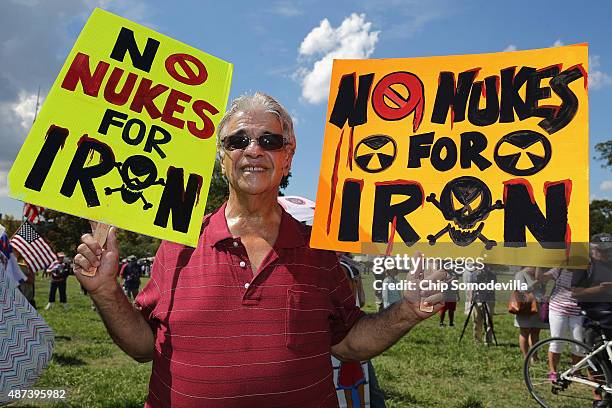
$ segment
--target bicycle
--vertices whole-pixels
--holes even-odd
[[[525,382],[532,397],[544,408],[571,408],[590,407],[597,393],[612,408],[612,338],[608,340],[596,321],[589,324],[599,332],[603,340],[602,344],[593,348],[581,342],[572,339],[557,337],[545,339],[533,345],[526,356],[523,370]],[[555,378],[550,378],[547,355],[549,347],[552,342],[559,342],[564,347],[560,357]]]

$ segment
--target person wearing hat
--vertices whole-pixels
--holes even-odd
[[[608,233],[598,233],[591,238],[590,249],[590,262],[588,270],[581,270],[573,275],[572,284],[572,292],[586,316],[584,323],[584,342],[592,347],[600,345],[602,341],[602,331],[608,339],[612,339],[612,235]],[[612,406],[609,394],[607,400],[602,400],[602,396],[596,391],[593,402],[593,408],[608,408]],[[590,324],[595,320],[601,328],[595,328]]]
[[[598,320],[603,329],[612,330],[612,313],[604,313],[612,310],[612,235],[607,233],[601,233],[593,236],[590,245],[590,262],[588,270],[581,270],[580,273],[574,273],[573,280],[573,294],[588,317],[591,315],[591,320]]]
[[[124,280],[123,288],[126,295],[131,301],[135,300],[138,294],[139,290],[141,273],[141,269],[137,262],[137,256],[131,255],[126,258],[126,263],[122,269],[122,276]]]
[[[47,270],[51,277],[49,296],[49,301],[44,310],[49,310],[54,304],[57,290],[59,290],[60,303],[62,304],[64,308],[67,308],[67,304],[66,283],[69,271],[67,266],[64,262],[65,255],[63,252],[57,253],[57,260],[53,261]]]

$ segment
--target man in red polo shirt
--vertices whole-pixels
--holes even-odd
[[[426,299],[436,305],[431,312],[421,312],[416,292],[407,293],[403,301],[378,314],[366,315],[357,307],[350,287],[334,252],[312,249],[308,246],[310,230],[288,215],[276,201],[282,177],[288,175],[296,143],[291,118],[282,106],[268,95],[258,93],[236,99],[218,127],[218,144],[223,172],[229,183],[230,198],[220,209],[204,218],[198,248],[167,242],[162,243],[155,258],[151,279],[137,298],[134,309],[117,283],[118,253],[115,231],[111,228],[106,249],[101,249],[90,234],[84,235],[74,260],[76,276],[90,293],[113,340],[128,354],[140,362],[153,361],[146,407],[338,407],[329,353],[342,360],[367,360],[388,348],[416,324],[439,310],[440,293]],[[97,267],[98,273],[91,278],[79,272]]]

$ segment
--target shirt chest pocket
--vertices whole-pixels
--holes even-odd
[[[326,294],[320,291],[315,290],[289,289],[287,292],[287,307],[285,318],[286,346],[292,350],[304,353],[312,354],[328,352],[330,347],[330,319],[333,313],[330,297]]]

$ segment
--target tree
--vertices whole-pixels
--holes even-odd
[[[593,200],[590,204],[590,232],[591,236],[595,234],[603,232],[612,233],[612,201],[608,200]]]
[[[135,255],[137,258],[152,257],[156,254],[158,248],[161,242],[159,239],[125,230],[118,230],[117,237],[119,245],[119,252],[121,257],[124,258],[130,255]]]
[[[68,214],[48,209],[45,209],[42,220],[37,223],[35,227],[39,234],[45,238],[51,245],[54,250],[58,252],[64,252],[71,257],[76,253],[76,247],[81,243],[80,238],[84,233],[91,230],[88,220]]]
[[[64,252],[71,257],[76,253],[76,248],[81,242],[80,238],[84,233],[92,231],[88,220],[67,214],[47,209],[44,212],[44,218],[35,227],[39,234],[45,238],[51,245],[54,250],[58,252]],[[160,243],[158,239],[124,230],[118,230],[117,235],[120,254],[123,258],[129,255],[134,255],[140,258],[154,256]]]
[[[603,161],[602,167],[612,167],[612,140],[610,141],[602,142],[595,145],[595,150],[598,155],[595,159]]]
[[[6,228],[6,233],[9,238],[15,233],[21,224],[21,220],[16,219],[14,216],[7,214],[3,214],[0,218],[0,225],[1,225]]]
[[[215,161],[208,196],[205,211],[206,214],[210,213],[218,208],[226,201],[229,196],[229,191],[228,184],[222,173],[220,163],[217,159]]]

